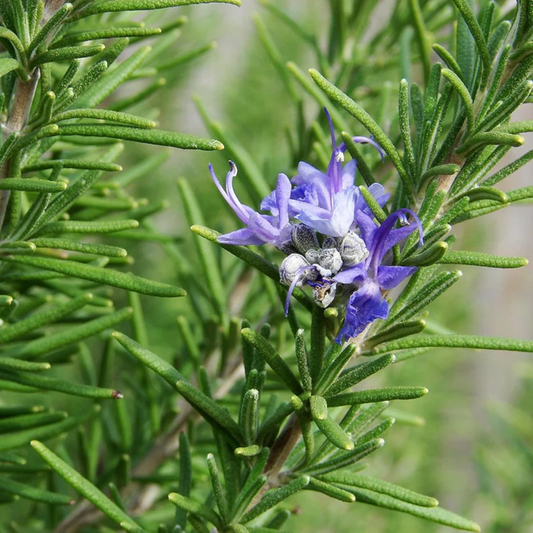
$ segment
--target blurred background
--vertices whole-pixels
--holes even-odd
[[[530,357],[518,353],[447,350],[442,349],[390,369],[374,384],[427,386],[431,393],[423,399],[401,405],[406,415],[387,436],[385,449],[370,460],[367,473],[438,498],[442,506],[480,523],[486,533],[520,533],[533,532],[533,364]],[[272,35],[284,61],[294,61],[303,71],[318,66],[308,45],[256,0],[244,0],[240,9],[222,5],[197,6],[179,10],[190,18],[178,40],[165,52],[167,60],[214,41],[217,46],[191,63],[163,73],[167,84],[156,96],[141,104],[145,115],[153,113],[161,128],[205,136],[209,135],[192,98],[201,102],[210,118],[222,124],[253,157],[272,188],[280,171],[293,176],[294,162],[285,130],[297,128],[297,112],[260,40],[254,19],[258,14]],[[533,339],[533,265],[519,270],[474,269],[465,266],[463,279],[430,308],[429,322],[449,331]],[[185,261],[191,238],[177,192],[176,179],[186,177],[200,200],[207,225],[221,232],[236,228],[238,222],[214,187],[206,167],[211,161],[221,179],[226,173],[228,156],[222,153],[171,152],[167,161],[156,171],[135,182],[136,196],[168,201],[170,207],[153,220],[163,234],[184,237],[180,245]],[[349,506],[307,491],[290,501],[289,507],[301,509],[285,526],[290,531],[309,532],[435,533],[448,529],[416,518],[356,503]],[[533,259],[533,208],[525,203],[456,226],[457,249],[468,249]],[[170,300],[142,298],[152,351],[170,357],[180,350],[180,340],[175,317],[189,312],[187,299]],[[135,262],[131,269],[136,274],[180,285],[177,268],[159,243],[127,243]],[[296,20],[325,47],[330,13],[325,0],[294,0],[271,2]],[[162,150],[129,145],[118,162],[125,168]],[[532,184],[533,165],[529,164],[503,184],[504,190]],[[394,2],[383,0],[363,39],[386,23]],[[383,88],[389,82],[396,88],[402,75],[399,64],[382,71]],[[503,166],[532,147],[533,139],[530,133],[524,149],[513,149]],[[533,119],[533,105],[523,107],[517,120]],[[128,83],[113,98],[123,98],[141,81]],[[305,112],[317,116],[319,105],[309,99]],[[235,182],[239,196],[249,201],[239,178]],[[345,117],[356,133],[363,132],[351,117]],[[386,130],[389,120],[385,112],[380,125]],[[126,367],[117,369],[118,375],[129,372]]]

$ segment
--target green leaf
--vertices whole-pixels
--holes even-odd
[[[114,180],[119,183],[123,188],[135,181],[151,173],[166,161],[170,155],[170,151],[166,150],[141,160],[140,162],[132,166],[118,175]]]
[[[43,405],[33,405],[35,406],[27,405],[22,406],[0,406],[0,419],[1,419],[13,416],[17,416],[25,414],[32,414],[36,413],[41,412],[45,409]]]
[[[486,41],[481,28],[467,0],[452,0],[461,14],[474,40],[479,52],[483,66],[484,78],[487,79],[491,70],[491,60]]]
[[[525,154],[502,169],[497,172],[493,175],[482,182],[482,186],[488,186],[490,187],[498,183],[510,175],[516,172],[525,165],[533,159],[533,150],[530,150]]]
[[[445,264],[456,264],[480,266],[494,268],[517,268],[525,266],[529,263],[526,258],[518,257],[506,257],[494,255],[486,253],[469,251],[448,251],[444,257],[438,262]]]
[[[239,447],[235,448],[234,452],[236,456],[245,457],[254,457],[260,454],[262,449],[259,445],[254,444],[249,446],[243,447]]]
[[[39,248],[46,248],[67,250],[110,257],[125,257],[128,255],[126,250],[118,247],[100,244],[84,243],[72,241],[66,239],[54,238],[36,238],[31,241]],[[0,338],[2,336],[0,332]]]
[[[5,463],[11,463],[16,466],[21,465],[26,465],[26,459],[18,454],[12,453],[6,452],[8,453],[1,453],[0,456],[0,462]]]
[[[175,383],[176,390],[210,423],[216,427],[221,429],[230,435],[230,440],[234,440],[241,441],[241,432],[239,426],[232,418],[228,411],[222,407],[209,397],[189,383],[183,380]]]
[[[454,200],[459,199],[466,196],[470,199],[470,202],[473,202],[481,200],[492,200],[504,204],[509,202],[509,198],[506,193],[498,189],[484,186],[475,187],[457,196]]]
[[[53,42],[50,48],[58,48],[86,41],[105,39],[131,37],[147,37],[161,34],[162,32],[161,28],[149,28],[133,26],[131,27],[112,27],[89,31],[80,31],[69,35]]]
[[[350,488],[350,490],[356,497],[357,501],[397,511],[403,512],[441,524],[458,529],[475,532],[481,531],[480,527],[475,523],[461,517],[449,511],[436,507],[421,507],[407,503],[383,494],[379,494],[362,488]]]
[[[127,11],[134,11],[160,9],[172,7],[208,3],[225,3],[240,6],[241,0],[113,0],[109,0],[96,5],[90,5],[72,18],[74,20],[96,14],[101,13]]]
[[[92,298],[92,294],[88,293],[73,299],[66,303],[55,306],[42,312],[34,313],[27,318],[20,320],[16,323],[7,325],[4,329],[0,330],[0,343],[5,343],[16,339],[44,325],[58,321],[91,302]]]
[[[259,392],[256,388],[247,390],[242,399],[239,423],[246,443],[250,445],[254,443],[256,438],[258,421],[259,399]]]
[[[229,520],[229,513],[228,504],[215,458],[213,454],[209,453],[207,456],[207,463],[214,496],[220,515],[226,524]]]
[[[312,392],[312,379],[309,372],[307,349],[305,345],[304,330],[300,329],[296,332],[295,339],[295,352],[297,360],[300,378],[303,388],[305,392]]]
[[[354,344],[348,344],[337,357],[335,357],[328,366],[324,369],[316,386],[313,392],[316,394],[320,394],[328,390],[331,385],[339,375],[354,355],[357,348]]]
[[[19,62],[17,60],[10,58],[1,58],[0,61],[0,78],[4,76],[10,72],[19,68],[20,66]]]
[[[37,438],[43,440],[56,438],[60,435],[69,431],[87,421],[99,413],[101,409],[99,405],[95,405],[91,408],[86,410],[82,415],[69,417],[65,420],[56,424],[51,424],[30,429],[7,435],[3,435],[0,441],[0,451],[14,449],[29,444],[32,439]]]
[[[379,371],[387,367],[395,361],[395,355],[387,355],[370,362],[361,364],[349,370],[345,373],[335,382],[331,385],[327,391],[326,396],[327,397],[337,394],[353,386]]]
[[[423,184],[428,178],[444,175],[452,176],[458,173],[461,168],[459,165],[453,164],[445,164],[441,165],[435,166],[427,170],[422,177],[422,182]]]
[[[272,415],[264,421],[260,429],[258,436],[258,440],[262,440],[264,438],[269,435],[269,433],[275,429],[289,416],[293,413],[295,409],[291,402],[285,402],[280,404]]]
[[[252,520],[278,504],[297,492],[305,488],[310,483],[310,476],[304,475],[295,479],[279,489],[272,490],[266,493],[258,504],[251,508],[243,517],[242,522],[246,523]]]
[[[173,366],[168,363],[124,334],[119,332],[113,332],[112,335],[126,350],[143,364],[147,366],[162,377],[169,384],[174,387],[175,383],[179,381],[185,380],[182,374],[176,370]]]
[[[5,139],[0,147],[0,164],[4,164],[7,159],[8,159],[20,140],[21,134],[20,132],[13,132]],[[0,59],[0,68],[2,63]]]
[[[408,300],[398,307],[395,306],[389,318],[381,324],[381,330],[398,322],[404,322],[409,320],[421,311],[458,281],[462,276],[462,272],[456,271],[454,272],[443,272],[439,274],[431,281],[421,288],[417,293],[412,295]]]
[[[74,261],[62,260],[40,257],[16,256],[7,256],[2,260],[28,265],[63,274],[77,278],[84,279],[98,283],[153,296],[166,297],[181,297],[186,295],[185,291],[177,287],[146,279],[134,275],[106,269],[87,264],[82,264]]]
[[[440,261],[448,251],[448,242],[441,241],[423,248],[421,251],[402,260],[400,264],[403,266],[429,266]]]
[[[22,415],[9,417],[5,419],[0,420],[0,433],[8,433],[34,427],[44,426],[64,420],[68,416],[66,412],[43,412],[45,413],[24,414]]]
[[[88,385],[74,383],[70,381],[65,381],[40,375],[18,372],[13,372],[0,372],[1,379],[10,380],[20,384],[44,390],[54,391],[76,396],[98,399],[122,399],[122,393],[116,390],[96,387]]]
[[[305,471],[314,476],[327,473],[333,471],[346,467],[351,466],[373,452],[381,448],[385,442],[383,439],[376,439],[357,447],[351,451],[339,453],[331,459],[305,468]]]
[[[65,125],[59,126],[57,130],[53,135],[68,136],[79,136],[100,137],[118,139],[177,148],[187,149],[210,150],[221,150],[224,148],[223,144],[216,140],[206,139],[191,135],[167,131],[152,129],[144,129],[122,126],[117,126],[105,124],[77,124],[73,125]]]
[[[356,501],[356,499],[354,495],[344,490],[337,486],[330,483],[324,481],[324,480],[311,477],[310,482],[306,489],[322,493],[328,496],[339,500],[348,503],[352,503]]]
[[[405,152],[405,158],[412,177],[414,173],[416,165],[414,151],[411,136],[409,96],[409,85],[407,79],[403,79],[400,81],[399,94],[399,120],[400,132]],[[411,0],[412,2],[416,2],[416,0]]]
[[[174,505],[187,512],[197,515],[215,525],[218,529],[222,529],[222,521],[219,515],[208,507],[187,497],[181,495],[177,493],[169,493],[168,498]]]
[[[156,124],[155,122],[135,115],[104,109],[92,109],[78,108],[76,109],[66,111],[53,116],[52,121],[57,122],[78,118],[100,120],[104,120],[132,126],[139,128],[148,129],[154,128]]]
[[[127,307],[113,313],[69,328],[25,343],[21,346],[17,346],[6,351],[4,355],[22,358],[35,358],[68,345],[85,339],[102,332],[114,326],[123,321],[131,318],[132,312],[131,308]]]
[[[488,132],[484,132],[476,134],[471,137],[463,144],[456,149],[457,154],[468,153],[475,149],[486,145],[490,145],[518,147],[523,145],[525,141],[524,137],[520,135],[502,132],[495,130]]]
[[[364,159],[357,146],[354,142],[351,136],[346,132],[342,130],[341,135],[348,151],[354,160],[355,159],[357,162],[357,169],[360,173],[367,187],[371,185],[376,182],[372,171]]]
[[[270,343],[261,335],[249,328],[244,328],[241,333],[244,338],[249,343],[256,349],[258,354],[267,362],[274,372],[278,375],[294,394],[298,395],[303,392],[302,387],[293,372],[287,364],[276,351]]]
[[[16,359],[6,356],[2,355],[0,359],[0,368],[7,370],[14,370],[31,371],[29,372],[48,370],[52,367],[50,364],[45,362],[41,362],[35,363],[27,361]]]
[[[64,182],[55,182],[46,180],[27,178],[22,179],[20,178],[5,178],[0,181],[0,190],[13,190],[33,192],[59,192],[63,191],[67,188],[67,184]]]
[[[424,73],[424,77],[427,83],[430,75],[431,65],[430,46],[428,37],[429,33],[425,26],[423,15],[419,0],[409,0],[411,14],[414,27],[416,31],[416,35],[418,42],[418,46],[422,60],[422,62]]]
[[[26,54],[25,47],[17,35],[18,31],[15,33],[3,26],[0,29],[0,38],[6,39],[12,44],[16,51],[18,57],[24,64],[26,61]]]
[[[336,483],[366,489],[395,498],[404,502],[423,507],[435,507],[439,504],[438,500],[412,491],[403,487],[372,477],[344,472],[336,472],[320,476],[320,479],[332,483]]]
[[[27,485],[5,477],[0,477],[0,491],[21,496],[22,498],[34,501],[55,505],[71,505],[75,503],[73,499],[66,495],[59,494]]]
[[[89,481],[82,476],[75,470],[46,447],[40,441],[32,440],[31,444],[35,451],[49,464],[51,468],[80,493],[111,519],[129,531],[136,533],[145,533],[144,529],[139,526],[108,498],[95,486]]]
[[[89,76],[90,72],[86,75],[87,79],[84,84],[83,88],[74,87],[75,95],[78,99],[75,103],[75,107],[80,108],[93,108],[102,102],[116,90],[121,85],[128,80],[144,61],[151,50],[150,47],[144,46],[135,51],[131,56],[103,76],[103,74],[107,68],[107,62],[113,61],[114,57],[110,58],[106,61],[102,61],[93,67],[94,70],[99,64],[105,63],[105,68],[101,67],[99,72],[95,70],[94,74]],[[114,45],[118,47],[117,56],[128,45],[129,39],[126,38],[118,40]]]
[[[374,335],[365,340],[363,345],[364,349],[373,347],[381,343],[419,333],[425,329],[426,323],[424,320],[421,319],[409,322],[401,322]]]
[[[91,57],[101,52],[105,49],[105,45],[101,44],[96,45],[82,46],[69,47],[53,50],[49,50],[38,55],[31,62],[32,66],[38,66],[47,63],[55,63],[63,61],[69,61],[81,58]]]
[[[423,387],[411,387],[392,387],[377,389],[371,389],[349,393],[341,394],[334,396],[329,396],[327,400],[329,406],[334,407],[345,405],[349,405],[371,403],[396,400],[407,400],[420,398],[429,392],[427,388]]]
[[[384,222],[387,217],[387,214],[372,195],[368,188],[362,185],[359,188],[362,195],[377,221],[381,224]]]
[[[382,422],[376,426],[362,434],[361,436],[357,438],[356,443],[359,445],[366,443],[382,435],[386,431],[392,427],[396,422],[396,418],[390,416]],[[387,415],[390,415],[390,410],[388,407],[387,411]],[[375,406],[380,406],[380,404],[372,404]],[[354,435],[353,431],[351,435]]]
[[[440,73],[451,83],[459,95],[463,103],[466,113],[468,127],[468,131],[471,131],[474,125],[474,111],[472,98],[467,87],[456,73],[449,69],[443,68]]]
[[[255,496],[256,496],[265,484],[268,479],[267,475],[260,475],[266,464],[266,460],[268,457],[268,448],[267,451],[263,456],[263,462],[260,458],[252,470],[245,484],[237,497],[233,512],[233,522],[237,522],[250,504]],[[257,467],[263,467],[261,468],[255,468]]]
[[[309,369],[312,380],[316,383],[324,365],[325,353],[326,331],[326,319],[324,315],[324,309],[315,304],[312,309],[311,328],[311,345],[309,353]]]
[[[90,107],[90,104],[98,105],[99,101],[86,103],[92,94],[91,89],[97,86],[99,81],[108,69],[108,61],[102,60],[91,67],[83,77],[66,90],[64,98],[61,99],[53,109],[57,112],[73,103],[78,107]],[[119,54],[123,48],[118,46],[121,44],[127,45],[127,39],[121,39],[106,51],[109,55],[117,46]]]
[[[374,354],[406,349],[424,347],[436,347],[463,348],[510,351],[527,352],[533,352],[533,341],[529,341],[497,337],[489,337],[470,335],[421,335],[411,338],[398,340],[387,343],[373,349]]]
[[[72,221],[68,220],[49,223],[43,226],[37,233],[37,235],[49,235],[69,233],[84,233],[88,234],[113,233],[138,228],[140,223],[135,220],[122,220],[100,221]]]
[[[310,408],[312,417],[322,434],[335,446],[343,450],[354,450],[354,444],[350,437],[332,417],[328,415],[328,406],[326,400],[319,396],[311,396],[310,401]]]
[[[311,69],[310,73],[315,82],[330,98],[339,104],[354,117],[373,135],[374,139],[388,155],[396,168],[401,179],[404,187],[410,197],[413,196],[412,186],[408,175],[404,167],[399,154],[394,145],[381,128],[367,112],[354,101],[323,77],[318,71]]]
[[[71,13],[73,7],[72,3],[66,3],[58,9],[40,29],[36,36],[32,40],[27,50],[28,56],[42,44],[46,41],[50,42],[50,41],[54,34],[67,16]]]
[[[432,47],[433,49],[445,63],[449,69],[455,73],[460,79],[463,79],[463,75],[460,67],[455,58],[445,48],[438,44],[433,44]]]

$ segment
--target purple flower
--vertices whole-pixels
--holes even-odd
[[[238,245],[261,245],[267,243],[274,245],[286,255],[280,266],[280,282],[288,287],[285,311],[287,315],[291,296],[295,288],[305,285],[311,287],[315,304],[326,309],[335,302],[347,301],[344,324],[336,339],[340,343],[361,333],[373,320],[386,318],[389,314],[389,305],[382,293],[395,287],[415,271],[416,267],[389,265],[386,256],[391,248],[411,235],[417,228],[422,242],[422,229],[418,217],[409,209],[401,209],[389,215],[381,225],[376,224],[373,214],[360,190],[355,184],[356,160],[343,165],[346,146],[336,144],[333,126],[329,113],[325,110],[330,126],[333,152],[325,174],[305,162],[300,162],[297,175],[291,180],[284,174],[279,174],[276,189],[261,201],[260,214],[240,201],[233,188],[233,180],[237,173],[237,166],[230,160],[230,169],[226,176],[225,188],[221,185],[210,163],[209,170],[214,182],[223,197],[246,227],[218,237],[220,243]],[[378,204],[383,207],[389,198],[382,185],[375,183],[367,188]],[[380,148],[373,140],[363,137],[355,137],[353,141],[373,144],[383,156]],[[408,214],[414,220],[409,223]],[[398,221],[401,227],[395,228]]]
[[[356,284],[357,288],[351,295],[347,304],[344,324],[336,339],[340,344],[345,338],[357,337],[373,320],[386,318],[389,313],[389,303],[383,298],[381,290],[391,290],[416,271],[416,267],[408,267],[382,264],[384,257],[391,248],[406,238],[417,229],[422,243],[422,229],[419,219],[411,210],[401,209],[389,215],[380,226],[376,226],[370,215],[361,211],[356,214],[357,223],[361,231],[361,235],[369,251],[368,257],[361,263],[341,271],[333,278],[336,282],[346,285]],[[397,220],[406,225],[393,230]],[[406,215],[411,215],[415,222],[408,223]]]
[[[281,249],[290,242],[292,226],[289,221],[288,204],[291,192],[291,184],[287,176],[279,173],[277,187],[270,197],[269,208],[271,215],[257,213],[250,207],[240,202],[233,188],[233,179],[237,174],[237,166],[230,160],[230,169],[226,176],[226,185],[225,190],[221,185],[213,170],[213,166],[209,163],[209,170],[215,184],[223,197],[240,219],[247,227],[219,236],[218,241],[223,244],[246,245],[261,245],[267,243],[271,244]]]
[[[356,211],[367,206],[359,190],[354,184],[356,168],[356,161],[352,160],[343,166],[344,156],[346,149],[345,143],[337,146],[332,120],[326,108],[324,109],[329,122],[333,149],[331,159],[326,172],[322,172],[305,162],[300,162],[298,166],[298,174],[291,180],[296,187],[292,192],[289,204],[289,214],[311,228],[322,234],[337,237],[342,237],[352,228]],[[381,185],[370,187],[371,192],[384,205],[388,198]],[[371,139],[364,137],[353,137],[354,142],[369,143],[376,147],[382,156],[380,147]]]

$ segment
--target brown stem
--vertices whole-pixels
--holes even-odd
[[[299,440],[301,435],[301,428],[295,414],[293,414],[288,421],[285,427],[272,446],[268,462],[263,472],[268,475],[270,479],[276,478],[291,452]]]
[[[27,82],[17,78],[15,89],[14,100],[9,114],[7,122],[2,129],[9,135],[15,132],[21,132],[27,123],[32,104],[40,74],[39,69],[36,69]],[[4,190],[0,192],[0,230],[3,224],[9,200],[10,190]],[[8,158],[5,162],[0,170],[0,179],[8,178],[12,171],[11,166],[12,158]]]
[[[277,438],[272,446],[269,458],[264,470],[264,474],[268,475],[268,480],[247,508],[250,509],[256,505],[262,498],[265,493],[270,489],[277,486],[279,481],[278,477],[281,470],[293,449],[299,441],[302,433],[296,414],[292,414],[283,430]]]

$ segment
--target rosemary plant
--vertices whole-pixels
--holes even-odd
[[[8,510],[1,531],[88,531],[266,533],[282,530],[292,514],[289,497],[310,490],[347,504],[369,504],[461,530],[480,531],[478,524],[441,507],[436,499],[362,472],[369,454],[385,455],[383,435],[398,421],[410,421],[410,415],[389,403],[422,398],[429,390],[421,385],[376,387],[376,380],[401,362],[411,366],[432,348],[459,348],[533,352],[533,341],[452,333],[426,321],[426,308],[462,278],[453,265],[511,269],[527,265],[527,259],[455,249],[454,226],[533,198],[533,186],[503,192],[498,184],[532,160],[533,150],[514,158],[511,150],[526,143],[522,134],[533,130],[533,121],[514,121],[511,114],[533,99],[533,1],[401,0],[386,2],[331,0],[326,4],[330,25],[318,35],[269,0],[255,19],[257,34],[293,109],[286,139],[288,158],[276,181],[260,169],[265,163],[195,101],[212,140],[158,129],[151,97],[164,86],[160,77],[213,49],[211,44],[171,58],[165,52],[177,38],[186,19],[171,7],[214,2],[203,0],[0,0],[2,144],[0,148],[0,390],[0,502]],[[218,190],[242,223],[238,227],[209,213],[188,180],[177,183],[184,214],[195,236],[178,246],[177,239],[160,233],[152,219],[166,204],[134,197],[132,183],[150,178],[167,156],[159,152],[123,170],[116,162],[124,149],[123,141],[197,150],[219,150],[230,163],[224,187],[216,176],[220,162],[194,172],[205,179],[201,195]],[[180,340],[173,359],[153,353],[150,313],[144,312],[140,295],[167,298],[188,297],[176,324]],[[180,287],[129,273],[130,255],[118,242],[155,241],[169,257]],[[531,464],[530,453],[522,445],[531,435],[525,412],[514,411],[503,422],[517,449],[516,464]],[[315,62],[309,73],[286,59],[273,36],[282,28],[288,29]],[[523,526],[529,519],[527,504],[531,485],[516,483],[511,489],[521,520],[500,514],[486,530]],[[485,494],[496,492],[487,451],[481,447],[479,464],[485,475]],[[391,4],[380,28],[367,29],[382,7]],[[64,394],[78,397],[72,409],[57,399]],[[118,391],[116,366],[127,368]],[[206,227],[206,217],[220,225],[224,233]],[[235,193],[234,185],[245,190],[246,203]],[[136,79],[127,95],[118,88]],[[511,163],[499,164],[510,153]]]

